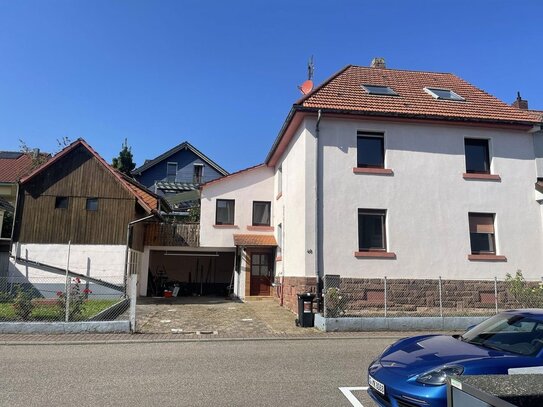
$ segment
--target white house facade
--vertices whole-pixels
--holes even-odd
[[[217,183],[225,190],[202,190],[201,244],[222,245],[232,242],[234,234],[245,233],[244,229],[218,228],[211,223],[217,211],[215,198],[240,200],[262,194],[271,201],[271,226],[278,246],[273,274],[277,289],[271,292],[293,310],[297,292],[312,291],[321,296],[324,278],[330,275],[353,286],[359,283],[361,297],[368,281],[382,279],[419,281],[442,278],[464,290],[488,290],[479,283],[521,270],[525,278],[533,280],[542,278],[543,248],[543,182],[541,112],[527,110],[527,103],[519,98],[511,107],[453,75],[348,66],[295,104],[269,153],[261,172],[273,175],[273,179],[255,180],[254,188],[246,183],[252,177],[238,178],[244,183]],[[478,294],[468,293],[475,303],[483,301]],[[241,298],[248,293],[238,289]]]

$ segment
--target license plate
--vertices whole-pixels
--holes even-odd
[[[371,387],[378,392],[383,395],[385,395],[385,388],[384,384],[381,383],[374,379],[373,377],[369,376],[368,377],[368,383],[370,387]]]

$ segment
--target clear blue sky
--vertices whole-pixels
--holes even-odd
[[[187,140],[228,170],[234,171],[263,161],[293,102],[300,96],[297,86],[306,79],[306,63],[311,54],[315,59],[315,82],[319,83],[347,64],[368,65],[374,56],[383,56],[389,68],[452,72],[508,103],[514,101],[517,90],[528,100],[531,108],[543,110],[543,31],[541,27],[543,1],[412,1],[323,1],[317,0],[231,1],[39,0],[0,0],[0,150],[19,150],[19,138],[30,146],[49,151],[57,150],[57,139],[83,137],[108,161],[118,153],[124,138],[128,139],[138,165]]]

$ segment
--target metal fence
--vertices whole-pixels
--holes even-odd
[[[507,279],[471,279],[455,280],[438,278],[434,279],[391,279],[386,277],[374,279],[344,278],[337,275],[324,275],[323,308],[324,316],[328,318],[357,317],[385,317],[426,316],[430,317],[463,316],[486,316],[495,314],[501,310],[513,308],[536,308],[543,307],[543,284],[541,280],[526,281],[521,274]]]
[[[41,275],[33,276],[12,275],[5,277],[0,277],[0,322],[33,321],[47,322],[60,321],[70,322],[79,321],[99,321],[128,320],[128,314],[129,301],[126,295],[126,289],[123,277],[113,277],[103,276],[99,278],[67,277],[60,275],[45,276]]]

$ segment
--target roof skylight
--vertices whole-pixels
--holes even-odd
[[[373,95],[398,96],[398,94],[391,88],[387,86],[375,85],[364,84],[362,86],[363,88],[368,94]]]
[[[453,91],[449,89],[433,88],[426,87],[425,86],[424,91],[429,94],[436,99],[445,100],[461,101],[465,101],[465,98],[462,97]]]

